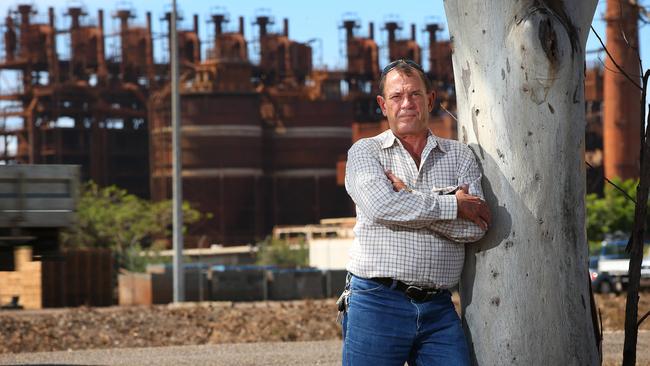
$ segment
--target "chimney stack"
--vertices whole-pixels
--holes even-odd
[[[55,16],[54,9],[53,7],[49,7],[48,10],[49,19],[49,23],[50,27],[55,28]]]
[[[146,12],[146,20],[147,30],[150,35],[152,31],[152,16],[151,12]]]
[[[267,26],[272,23],[269,17],[267,16],[258,16],[255,23],[259,26],[259,35],[260,39],[267,35]]]
[[[80,27],[80,17],[82,14],[82,9],[79,7],[70,7],[67,14],[71,17],[71,29],[79,29]],[[53,11],[52,14],[53,16]]]
[[[640,122],[640,90],[636,87],[619,72],[609,57],[605,61],[604,73],[603,134],[604,175],[609,178],[634,179],[639,177],[639,162],[640,140],[639,130]],[[640,83],[638,60],[635,50],[638,46],[638,28],[637,21],[639,14],[638,6],[627,1],[613,0],[608,0],[605,18],[607,23],[606,35],[607,39],[607,48],[620,67]]]
[[[385,25],[385,29],[387,30],[388,34],[388,44],[390,45],[395,42],[396,38],[396,30],[400,29],[398,24],[395,22],[386,22]]]
[[[222,25],[225,21],[225,15],[221,14],[213,14],[212,16],[212,20],[214,24],[214,27],[215,37],[220,35],[223,33],[223,29]]]
[[[353,20],[347,20],[345,21],[344,21],[342,26],[346,31],[346,41],[349,42],[354,38],[354,29],[356,26],[356,22]]]

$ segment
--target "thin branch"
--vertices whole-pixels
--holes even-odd
[[[607,66],[603,60],[599,57],[596,58],[602,63],[603,69],[613,73],[616,74],[622,74],[623,76],[623,73],[617,70],[613,69],[612,68]],[[636,76],[638,75],[633,75]]]
[[[642,89],[638,82],[635,82],[618,64],[612,56],[607,48],[601,38],[592,26],[591,25],[591,29],[603,47],[605,51],[610,59],[614,64],[619,71],[635,86],[639,89],[641,90]]]
[[[647,143],[646,139],[647,139],[648,130],[646,129],[650,128],[648,124],[644,132],[644,125],[643,121],[645,117],[646,109],[647,85],[650,78],[650,68],[645,73],[642,78],[642,83],[643,87],[641,95],[640,121],[640,132],[641,142],[640,160],[642,165],[643,159],[643,148]],[[649,121],[650,120],[650,116],[648,116]]]
[[[650,24],[650,10],[644,6],[638,4],[640,16],[640,21],[644,23],[645,24]]]
[[[622,26],[622,22],[618,22],[620,34],[627,47],[635,52],[637,56],[639,65],[639,72],[643,74],[643,67],[640,52],[639,54],[638,43],[636,47],[630,44],[629,40]],[[622,2],[619,2],[619,11],[622,16],[624,13],[623,6]],[[637,11],[640,13],[642,7],[630,2],[630,6],[637,7]],[[638,42],[638,26],[637,28],[637,44]]]
[[[647,311],[649,312],[645,312],[647,313],[642,317],[641,318],[637,323],[637,328],[640,328],[641,325],[644,320],[650,316],[650,311]]]
[[[441,105],[443,104],[439,104],[440,108],[444,110],[447,113],[457,122],[458,122],[457,118],[448,110],[443,106]]]
[[[603,330],[602,319],[602,315],[601,310],[602,309],[598,308],[598,312],[600,327],[600,334],[599,341],[600,339],[599,350],[599,355],[601,363],[602,363],[603,358],[602,351]]]
[[[597,306],[595,300],[593,287],[591,285],[591,278],[590,274],[586,279],[589,290],[590,302],[590,311],[592,319],[592,323],[596,344],[598,351],[600,357],[602,357],[602,321],[599,316],[600,314],[600,310]]]
[[[647,140],[648,138],[648,133],[650,129],[650,113],[648,113],[648,119],[645,124],[646,125],[646,129],[644,134],[643,135],[643,140],[641,140],[642,142]],[[650,110],[650,104],[648,104],[648,110]],[[644,107],[646,106],[644,103]]]
[[[609,179],[603,175],[603,179],[620,191],[625,197],[636,204],[636,200],[627,194],[624,190]],[[585,163],[589,168],[594,169],[595,169],[593,166],[586,161],[585,162]]]

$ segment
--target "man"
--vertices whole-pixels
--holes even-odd
[[[432,110],[435,97],[431,84],[419,65],[410,60],[398,60],[390,64],[382,71],[377,101],[391,128],[375,137],[358,140],[349,151],[345,181],[347,190],[356,205],[357,223],[354,230],[356,238],[350,252],[351,259],[347,267],[351,275],[343,322],[343,365],[350,365],[429,365],[469,365],[468,349],[459,318],[454,309],[449,290],[458,283],[464,259],[464,243],[476,241],[483,236],[490,222],[490,212],[482,197],[481,174],[471,149],[459,142],[435,137],[428,128],[429,115]]]

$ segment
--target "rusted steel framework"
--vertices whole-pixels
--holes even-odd
[[[452,44],[450,40],[438,40],[437,33],[443,29],[441,24],[435,23],[430,23],[425,26],[425,30],[427,34],[429,47],[428,54],[429,69],[428,71],[431,79],[445,85],[453,85],[453,69],[451,60],[452,50]]]
[[[383,29],[387,31],[388,35],[388,44],[389,58],[390,60],[405,59],[410,59],[420,64],[422,63],[421,54],[421,49],[416,40],[416,24],[411,24],[410,32],[411,30],[410,38],[406,39],[397,39],[397,32],[403,28],[400,22],[390,21],[385,23]]]
[[[269,29],[273,22],[272,17],[258,16],[253,23],[258,29],[259,64],[250,63],[244,31],[244,19],[240,17],[238,31],[224,31],[229,21],[227,14],[215,13],[210,16],[214,37],[203,61],[196,62],[180,76],[184,81],[181,93],[184,197],[200,209],[214,214],[213,218],[190,231],[190,238],[205,235],[217,242],[229,244],[250,242],[265,237],[274,225],[311,223],[326,217],[346,216],[351,214],[344,189],[336,184],[336,160],[350,146],[352,117],[350,103],[341,99],[340,74],[312,70],[311,47],[288,38],[289,21],[284,19],[282,32],[274,33]],[[168,198],[171,190],[171,153],[170,148],[169,87],[164,87],[150,95],[149,118],[151,122],[151,187],[154,200]]]
[[[347,69],[345,73],[345,78],[349,90],[348,99],[353,102],[354,114],[354,118],[356,122],[378,122],[383,118],[378,108],[376,97],[378,93],[378,79],[381,71],[379,67],[379,49],[374,37],[374,23],[369,22],[368,37],[362,37],[355,34],[357,29],[360,28],[360,22],[355,19],[344,19],[339,27],[345,31],[345,37],[347,64]]]
[[[260,63],[257,71],[262,81],[266,84],[272,85],[279,83],[294,83],[297,85],[303,84],[305,80],[312,71],[312,51],[310,46],[306,44],[293,41],[289,39],[289,21],[285,18],[283,21],[283,31],[280,33],[272,33],[268,31],[269,26],[274,24],[273,18],[266,16],[257,16],[253,24],[257,26],[259,33],[258,37],[260,44]]]
[[[115,184],[144,197],[149,197],[148,140],[146,109],[149,90],[155,78],[150,18],[147,27],[134,26],[128,22],[133,16],[129,10],[118,10],[112,15],[120,20],[120,28],[115,34],[105,34],[103,10],[98,11],[97,24],[91,24],[84,9],[79,7],[70,7],[62,14],[68,19],[69,27],[57,29],[54,8],[48,8],[48,23],[33,22],[36,11],[31,5],[20,5],[5,18],[4,53],[0,62],[0,70],[12,70],[19,73],[21,81],[18,90],[8,93],[4,91],[0,98],[6,102],[13,102],[13,110],[3,110],[1,118],[22,117],[22,124],[11,131],[5,126],[3,133],[15,135],[17,143],[15,156],[5,158],[6,162],[27,163],[50,163],[81,164],[83,178],[93,180],[102,185]],[[106,38],[114,38],[122,46],[119,53],[106,57]],[[68,56],[60,56],[57,52],[57,41],[67,40]]]
[[[231,28],[229,15],[217,12],[206,17],[213,28],[201,43],[198,15],[193,17],[193,28],[178,31],[182,86],[181,90],[183,169],[184,198],[212,218],[190,228],[185,246],[194,247],[204,235],[210,243],[236,244],[253,242],[266,236],[274,225],[309,224],[324,218],[353,215],[353,210],[343,187],[337,183],[337,170],[351,143],[361,137],[387,128],[376,103],[380,51],[374,39],[374,26],[370,22],[368,38],[355,35],[359,21],[346,19],[341,25],[346,35],[347,69],[338,71],[314,70],[312,63],[312,48],[289,38],[289,21],[285,18],[276,31],[272,16],[258,16],[253,19],[253,56],[244,33],[244,17]],[[69,7],[62,12],[67,26],[57,27],[54,9],[48,9],[48,22],[37,22],[33,6],[19,5],[5,20],[0,70],[12,70],[20,73],[20,83],[14,92],[0,91],[2,122],[11,117],[20,117],[23,123],[16,130],[0,124],[0,138],[17,140],[17,153],[0,157],[8,163],[70,163],[82,165],[83,179],[92,179],[102,185],[114,184],[145,197],[161,200],[171,197],[171,144],[169,68],[165,61],[154,60],[154,38],[163,39],[162,54],[168,52],[169,14],[162,15],[163,33],[154,37],[151,13],[147,13],[145,25],[136,24],[133,10],[121,8],[111,13],[114,29],[105,31],[103,10],[98,12],[96,24],[91,23],[83,7]],[[390,58],[422,58],[413,25],[410,38],[401,41],[390,35]],[[441,136],[454,135],[455,121],[438,110],[432,116],[432,129]],[[453,89],[440,83],[439,94],[453,113]],[[440,57],[439,68],[451,71],[450,58]]]

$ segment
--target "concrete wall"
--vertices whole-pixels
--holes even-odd
[[[348,252],[353,242],[354,238],[334,238],[330,239],[313,239],[309,241],[309,266],[324,270],[344,270],[349,259]]]
[[[112,252],[108,249],[100,248],[83,248],[81,249],[72,249],[63,251],[61,256],[57,258],[45,258],[42,262],[42,285],[43,307],[105,306],[110,306],[114,304],[114,281],[113,277],[114,269],[114,260]]]

